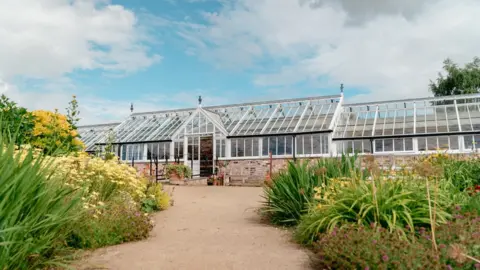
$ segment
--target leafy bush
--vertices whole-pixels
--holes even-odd
[[[127,192],[136,202],[140,202],[146,196],[145,194],[147,187],[147,180],[138,174],[136,169],[126,164],[113,160],[106,160],[96,157],[91,157],[87,155],[80,155],[76,156],[53,157],[54,164],[58,164],[58,168],[53,174],[66,178],[67,185],[77,188],[82,188],[87,190],[88,194],[95,192],[99,193],[99,201],[107,201],[108,198],[119,192]]]
[[[475,187],[476,185],[480,185],[480,159],[475,158],[459,159],[455,159],[450,157],[446,154],[436,154],[428,157],[427,156],[427,160],[443,168],[443,178],[448,181],[452,183],[459,191],[464,191],[469,188]]]
[[[165,175],[168,179],[169,178],[174,174],[178,175],[181,178],[190,178],[192,175],[190,167],[186,166],[187,165],[174,163],[172,164],[167,164],[165,167]]]
[[[19,152],[15,153],[14,146],[11,142],[4,148],[4,142],[0,133],[0,269],[38,269],[61,264],[62,258],[58,257],[65,249],[63,241],[68,234],[72,231],[74,223],[79,220],[82,214],[80,210],[80,195],[61,184],[57,178],[48,175],[52,167],[46,164],[43,157],[35,157],[32,150],[23,153]]]
[[[147,196],[142,201],[142,211],[149,213],[155,211],[166,210],[170,205],[170,195],[163,190],[163,186],[159,183],[149,183],[146,194]]]
[[[425,248],[423,243],[412,241],[408,241],[382,228],[373,228],[362,226],[349,225],[343,228],[335,229],[332,232],[320,234],[320,239],[315,245],[316,256],[314,258],[313,262],[315,269],[406,269],[440,269],[441,264],[439,258],[435,254],[431,248]]]
[[[325,158],[318,160],[318,163],[316,164],[315,173],[320,176],[322,180],[328,184],[328,180],[334,178],[342,178],[346,177],[353,178],[365,178],[368,174],[366,170],[362,170],[359,165],[358,155],[348,155],[343,154],[340,159],[336,158]]]
[[[67,240],[68,245],[77,248],[98,248],[111,245],[114,245],[126,242],[141,240],[147,238],[153,226],[153,224],[148,215],[143,213],[139,210],[138,205],[132,200],[128,194],[125,193],[121,196],[117,196],[100,209],[101,213],[93,218],[90,216],[86,216],[83,222],[78,224],[74,231]]]
[[[281,172],[273,178],[269,185],[265,186],[263,196],[265,200],[264,205],[264,211],[269,217],[274,224],[285,225],[295,225],[308,208],[315,192],[313,188],[320,184],[319,176],[315,174],[315,170],[308,168],[308,162],[298,163],[289,162],[287,170]]]
[[[391,233],[384,229],[372,226],[360,226],[352,224],[341,228],[335,228],[332,232],[320,234],[320,239],[315,245],[316,256],[312,259],[315,269],[435,269],[479,269],[480,265],[466,256],[479,258],[480,254],[480,248],[478,244],[480,240],[480,217],[473,215],[467,215],[463,216],[457,215],[453,222],[439,226],[436,231],[436,239],[439,244],[437,253],[432,246],[431,232],[422,227],[417,228],[416,234],[409,234],[407,239],[395,233]]]
[[[61,153],[68,153],[77,151],[83,148],[83,143],[78,139],[79,135],[75,128],[69,123],[67,116],[61,114],[56,111],[54,112],[38,110],[33,112],[33,116],[35,117],[35,125],[33,131],[33,135],[31,143],[34,146],[44,150],[46,154]]]
[[[316,196],[319,200],[318,205],[302,219],[297,229],[296,237],[300,242],[309,244],[315,240],[319,233],[332,230],[337,226],[352,223],[368,225],[374,223],[386,228],[391,232],[404,229],[407,224],[413,230],[414,226],[430,224],[430,209],[425,182],[414,179],[392,179],[376,178],[372,180],[367,181],[359,180],[352,180],[345,185],[341,186],[332,194],[326,197],[322,189],[316,189],[321,194]],[[435,209],[437,223],[446,223],[450,215],[445,209],[452,205],[447,196],[438,189],[434,189],[432,184],[429,190],[432,195],[431,206]],[[326,187],[329,191],[331,187]]]
[[[2,124],[1,126],[0,133],[4,135],[4,141],[10,140],[10,138],[14,139],[14,143],[18,145],[29,142],[31,138],[34,126],[34,119],[33,115],[24,108],[17,106],[17,104],[9,99],[4,95],[0,95],[0,120]]]

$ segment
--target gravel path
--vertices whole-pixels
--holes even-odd
[[[176,187],[173,196],[176,204],[166,211],[158,213],[155,217],[156,225],[150,238],[144,241],[120,245],[99,250],[94,252],[87,262],[82,264],[82,269],[113,269],[117,270],[152,269],[287,269],[308,269],[308,256],[305,250],[292,243],[288,232],[263,224],[255,210],[260,206],[262,188],[214,187],[206,187]]]

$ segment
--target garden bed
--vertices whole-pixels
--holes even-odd
[[[272,223],[295,228],[295,239],[316,252],[314,263],[318,269],[480,269],[480,195],[477,191],[477,187],[480,183],[480,161],[475,157],[462,160],[452,159],[448,155],[436,154],[431,156],[421,158],[413,164],[409,164],[410,169],[386,170],[377,165],[373,157],[369,158],[366,166],[362,169],[356,156],[344,156],[340,159],[322,159],[315,165],[304,163],[290,163],[287,169],[274,176],[264,189],[265,201],[263,211]]]

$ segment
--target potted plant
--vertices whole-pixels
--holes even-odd
[[[165,167],[165,177],[167,178],[172,182],[177,182],[182,181],[186,178],[190,178],[191,176],[191,171],[189,167],[184,165],[185,164],[179,164],[173,163],[175,164],[167,164]]]
[[[213,185],[214,185],[214,179],[213,175],[211,176],[207,179],[207,185],[210,185],[208,186]]]

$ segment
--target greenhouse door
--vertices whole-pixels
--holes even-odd
[[[196,136],[191,136],[193,137],[188,137],[188,162],[187,167],[188,165],[191,169],[192,173],[192,177],[196,177],[200,176],[200,158],[199,160],[200,154],[200,137]]]
[[[200,142],[200,176],[203,177],[210,177],[213,173],[213,136],[209,136],[205,137],[201,137]]]
[[[193,177],[210,177],[213,173],[213,136],[193,136],[188,138],[188,166],[192,169],[192,173]]]

